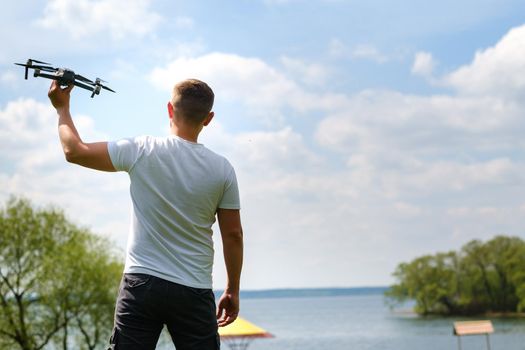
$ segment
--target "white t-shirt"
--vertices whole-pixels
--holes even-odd
[[[234,169],[225,158],[213,152],[201,144],[188,141],[173,135],[165,137],[142,136],[108,143],[108,151],[115,170],[128,172],[131,181],[130,188],[132,203],[132,219],[127,248],[125,273],[145,273],[187,286],[199,288],[212,288],[212,270],[214,253],[212,235],[212,227],[217,209],[240,209],[239,193]]]

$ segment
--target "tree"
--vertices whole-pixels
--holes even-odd
[[[55,209],[34,209],[28,200],[11,198],[7,203],[6,208],[0,211],[0,347],[28,350],[42,349],[53,342],[56,348],[68,349],[74,344],[73,348],[92,349],[106,343],[112,328],[113,309],[122,267],[106,240],[74,225],[66,219],[62,211]]]
[[[410,263],[403,263],[399,265],[394,273],[395,277],[402,282],[391,287],[386,293],[389,300],[394,303],[409,300],[416,300],[415,311],[421,314],[438,313],[447,313],[454,312],[457,307],[455,301],[457,297],[458,286],[457,271],[457,255],[453,252],[436,254],[435,256],[427,255],[416,259]]]
[[[498,236],[485,243],[478,240],[474,240],[468,243],[458,252],[441,253],[420,257],[409,263],[403,263],[399,265],[393,274],[397,281],[386,293],[387,300],[392,304],[414,299],[416,303],[415,311],[421,314],[469,315],[490,312],[519,312],[525,310],[525,242],[517,237]]]

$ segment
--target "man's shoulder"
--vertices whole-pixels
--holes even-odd
[[[140,147],[148,149],[158,148],[156,147],[158,146],[166,143],[167,138],[166,137],[162,137],[149,135],[139,135],[132,138],[131,137],[132,142],[139,146]]]
[[[119,144],[128,143],[143,144],[147,142],[150,142],[155,137],[148,135],[139,135],[137,136],[125,137],[108,142],[110,143]]]
[[[213,158],[214,159],[218,162],[223,164],[229,167],[233,167],[228,159],[224,155],[220,154],[213,150],[203,145],[203,149],[206,151],[209,158]]]

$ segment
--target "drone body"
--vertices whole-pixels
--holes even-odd
[[[103,80],[97,78],[93,81],[82,76],[69,69],[63,68],[54,68],[48,63],[32,59],[28,59],[26,64],[18,63],[14,64],[25,67],[25,79],[28,80],[28,72],[30,68],[34,70],[33,77],[42,77],[55,80],[62,86],[67,86],[71,84],[87,90],[92,91],[91,98],[101,93],[101,88],[112,92],[116,92],[108,87],[102,84]]]

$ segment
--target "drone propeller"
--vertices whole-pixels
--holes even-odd
[[[96,84],[100,86],[104,89],[115,93],[115,91],[108,87],[100,83],[104,82],[102,83],[106,83],[108,82],[99,78],[96,79]]]
[[[95,84],[106,90],[110,91],[115,93],[115,91],[108,87],[100,83],[106,83],[108,82],[99,78],[96,78],[96,82]]]
[[[21,66],[32,67],[45,67],[41,65],[49,66],[52,64],[41,61],[32,59],[28,59],[25,64],[19,63],[14,63]],[[36,65],[32,63],[37,63]]]
[[[41,64],[50,65],[50,63],[48,63],[41,61],[33,59],[28,59],[27,62],[30,66],[32,63],[33,62],[39,63]]]
[[[23,66],[24,67],[29,68],[42,70],[50,72],[53,72],[57,70],[58,69],[50,66],[36,65],[30,65],[19,63],[15,63],[15,65]]]
[[[99,85],[102,86],[100,87],[104,89],[115,93],[115,91],[108,87],[103,85]]]
[[[37,69],[46,71],[51,72],[52,72],[57,69],[56,68],[50,67],[50,63],[48,63],[41,61],[33,59],[27,59],[26,64],[18,63],[14,63],[17,65],[26,67],[25,68],[25,77],[26,81],[28,78],[28,72],[29,68]],[[36,65],[32,63],[40,63]],[[42,64],[46,65],[44,66],[40,65]]]
[[[91,96],[93,98],[95,94],[100,94],[101,89],[104,89],[112,92],[116,92],[115,91],[106,86],[103,85],[102,82],[106,83],[107,82],[97,77],[95,81]]]

